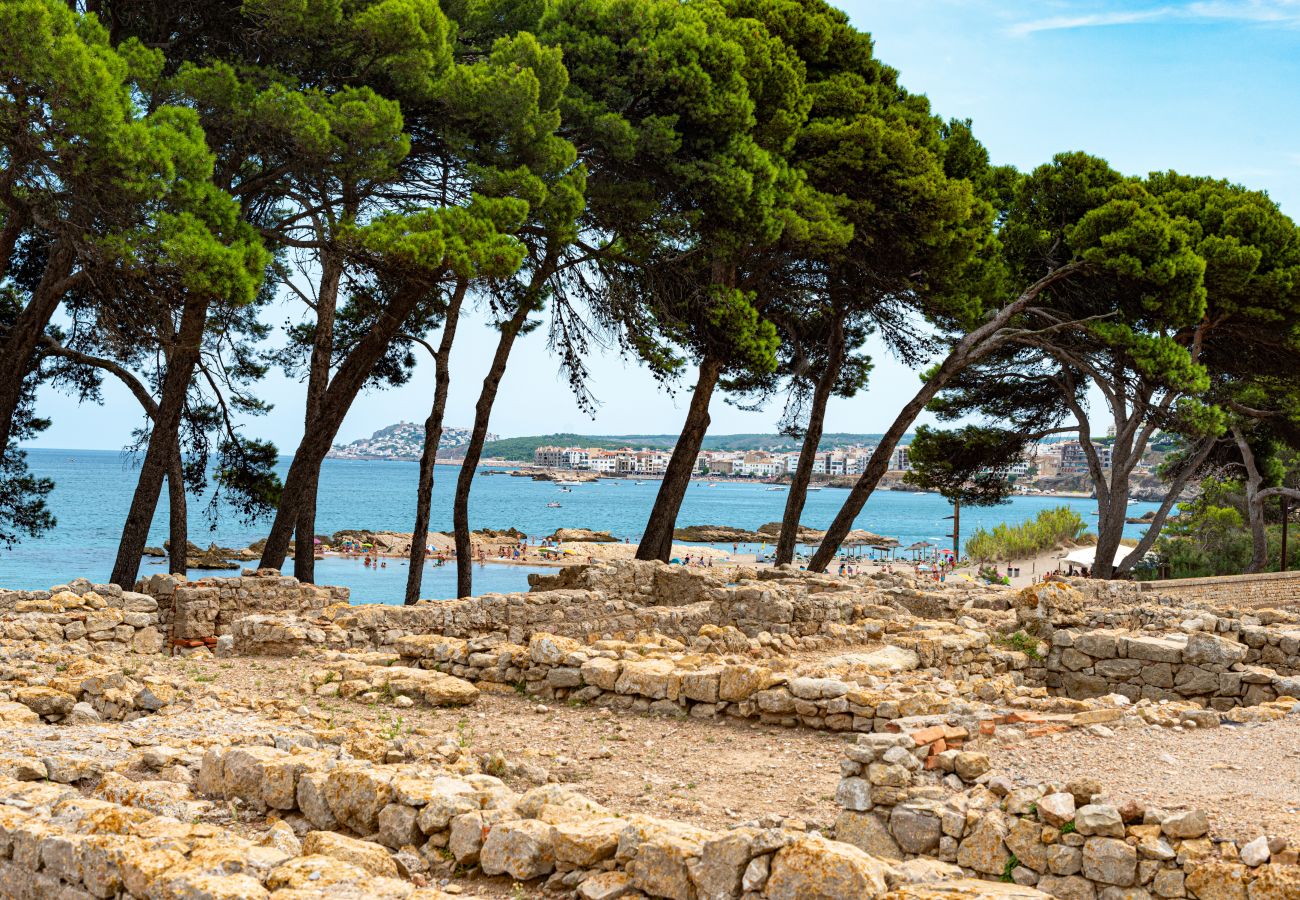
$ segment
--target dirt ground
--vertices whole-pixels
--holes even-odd
[[[1078,776],[1093,777],[1115,786],[1114,797],[1132,797],[1167,810],[1202,808],[1209,814],[1215,832],[1238,840],[1254,838],[1262,833],[1286,836],[1293,847],[1300,846],[1300,719],[1294,716],[1285,720],[1185,732],[1156,728],[1119,728],[1113,737],[1098,737],[1081,729],[1007,747],[991,742],[980,748],[989,754],[996,773],[1032,781],[1067,781]]]
[[[728,719],[671,718],[528,698],[515,694],[484,693],[471,708],[436,709],[420,706],[402,710],[350,700],[301,695],[296,683],[311,666],[309,661],[245,657],[236,664],[220,660],[183,662],[188,672],[214,685],[253,696],[265,696],[267,687],[333,719],[335,725],[370,724],[377,731],[389,731],[400,717],[402,729],[428,728],[437,733],[453,733],[473,753],[503,752],[509,759],[530,762],[615,810],[664,816],[706,827],[725,827],[771,815],[800,818],[811,826],[830,826],[839,811],[833,801],[846,736],[828,732],[760,725]]]

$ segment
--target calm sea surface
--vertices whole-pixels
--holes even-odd
[[[97,581],[108,578],[136,479],[136,468],[117,451],[29,450],[29,462],[34,472],[57,481],[50,503],[59,523],[53,531],[0,553],[0,588],[42,588],[83,576]],[[607,480],[573,487],[571,493],[561,493],[553,483],[479,472],[469,504],[472,528],[518,528],[533,537],[547,536],[558,527],[589,527],[636,540],[640,534],[660,483]],[[330,533],[347,528],[407,531],[413,526],[416,463],[371,461],[327,460],[322,467],[317,532]],[[786,495],[759,484],[693,482],[687,493],[677,524],[722,524],[751,528],[780,519]],[[950,506],[938,495],[878,490],[854,526],[899,539],[904,546],[919,540],[950,546]],[[400,602],[405,582],[405,563],[390,558],[387,569],[367,570],[359,560],[330,558],[317,562],[317,582],[349,586],[354,602]],[[962,538],[978,527],[1031,519],[1043,508],[1064,505],[1075,508],[1092,524],[1096,507],[1094,500],[1018,496],[999,508],[962,510]],[[195,543],[242,547],[265,535],[270,521],[243,523],[223,509],[212,531],[206,518],[207,498],[190,498],[190,537]],[[540,569],[489,564],[475,567],[475,593],[526,590],[526,574]],[[433,499],[433,530],[450,530],[456,467],[438,466]],[[803,523],[820,529],[829,524],[848,492],[830,488],[809,494]],[[455,597],[454,567],[429,567],[425,573],[423,597]],[[148,543],[160,546],[167,535],[165,489]],[[161,570],[161,560],[145,558],[141,574]],[[1157,505],[1134,502],[1129,515],[1136,516]],[[1127,536],[1140,536],[1143,526],[1128,526]],[[290,460],[282,457],[278,471],[284,476]],[[546,503],[558,500],[562,508],[548,508]]]

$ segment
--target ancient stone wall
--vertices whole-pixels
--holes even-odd
[[[304,692],[352,697],[374,692],[377,696],[434,694],[429,701],[441,705],[443,685],[426,676],[454,675],[485,690],[508,691],[518,689],[536,697],[663,714],[708,718],[722,715],[772,724],[840,731],[877,732],[932,716],[962,715],[976,731],[980,715],[993,715],[975,697],[999,698],[1017,686],[1016,670],[1026,665],[1024,655],[989,647],[984,635],[932,635],[924,641],[908,640],[914,649],[888,647],[869,653],[847,655],[825,667],[835,674],[813,675],[711,653],[685,652],[680,643],[661,637],[659,643],[602,641],[587,645],[559,636],[534,633],[527,647],[491,638],[464,639],[430,634],[398,638],[395,653],[341,653],[329,659],[300,686]],[[966,689],[945,694],[925,689],[929,684],[915,669],[921,661],[922,650],[929,670],[960,672]]]
[[[202,641],[231,633],[234,622],[243,616],[272,613],[307,615],[318,613],[334,603],[348,603],[349,589],[304,584],[275,570],[245,570],[244,576],[231,578],[206,578],[190,581],[181,576],[158,574],[142,579],[136,587],[157,600],[160,624],[170,640],[177,641]]]
[[[1210,603],[1228,603],[1240,607],[1284,606],[1300,602],[1300,572],[1276,572],[1245,575],[1220,576],[1131,583],[1132,588],[1139,597],[1155,594],[1183,600]]]
[[[96,585],[83,578],[66,585],[58,585],[48,590],[22,591],[0,590],[0,638],[19,641],[34,640],[65,642],[71,647],[85,651],[109,652],[130,650],[146,653],[158,652],[163,647],[158,603],[148,595],[126,591],[113,584]]]
[[[1115,897],[1283,897],[1300,890],[1300,869],[1295,852],[1284,839],[1260,837],[1242,845],[1210,835],[1207,814],[1197,810],[1166,812],[1131,802],[1118,806],[1107,803],[1102,784],[1084,777],[1067,784],[1015,786],[1003,778],[990,778],[988,759],[982,754],[951,749],[938,752],[907,734],[872,734],[848,747],[836,800],[843,810],[836,824],[835,837],[888,860],[919,855],[958,866],[964,876],[1012,881],[1069,900]],[[920,784],[927,769],[941,773],[958,793],[945,794]]]
[[[1244,631],[1219,635],[1198,631],[1158,634],[1103,630],[1077,632],[1069,629],[1055,630],[1046,662],[1046,685],[1070,697],[1081,699],[1118,692],[1134,700],[1192,700],[1218,710],[1257,705],[1284,696],[1300,696],[1300,678],[1292,677],[1300,664],[1300,634],[1251,626]],[[1282,671],[1250,663],[1265,659],[1281,663]],[[1247,635],[1254,646],[1235,639]]]

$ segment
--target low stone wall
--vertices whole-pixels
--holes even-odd
[[[1118,693],[1135,700],[1143,698],[1152,700],[1191,699],[1218,710],[1257,705],[1285,696],[1300,697],[1300,679],[1245,662],[1250,656],[1261,657],[1261,650],[1220,635],[1199,631],[1161,635],[1105,630],[1078,632],[1062,628],[1053,632],[1051,648],[1046,659],[1046,683],[1050,688],[1079,699]],[[1247,631],[1265,647],[1293,649],[1298,637],[1269,634],[1261,628]],[[1300,660],[1286,655],[1289,673]]]
[[[1120,807],[1106,803],[1101,784],[1083,777],[1067,785],[1051,784],[1019,787],[988,775],[989,763],[982,754],[948,750],[935,754],[906,734],[861,736],[847,751],[836,801],[844,810],[836,824],[836,836],[884,859],[924,857],[959,866],[961,874],[978,878],[1009,880],[1066,900],[1197,897],[1203,900],[1284,898],[1300,895],[1300,865],[1284,839],[1261,837],[1242,845],[1210,836],[1206,813],[1196,811],[1170,813],[1128,802]],[[937,768],[956,787],[972,781],[977,783],[953,795],[918,783],[925,768]]]
[[[116,585],[106,584],[95,585],[83,578],[69,584],[56,586],[48,590],[26,591],[0,590],[0,638],[21,641],[35,640],[63,643],[86,652],[107,652],[132,650],[144,653],[158,652],[163,645],[157,601],[147,595],[123,590]]]
[[[918,652],[891,647],[830,661],[821,676],[711,654],[683,653],[680,644],[667,638],[636,643],[601,641],[589,646],[559,636],[534,633],[527,647],[490,638],[469,640],[439,635],[419,635],[397,639],[395,653],[342,653],[330,658],[299,687],[305,692],[349,697],[407,695],[439,706],[441,686],[427,684],[412,673],[452,675],[490,691],[521,690],[534,696],[664,714],[700,717],[728,716],[773,724],[841,731],[874,732],[932,716],[963,715],[977,729],[977,718],[994,716],[976,694],[993,701],[1017,693],[1018,679],[1012,674],[1025,665],[1024,655],[989,647],[984,635],[948,635],[947,642],[932,636],[922,648],[932,660],[966,672],[962,687],[946,694],[936,692],[928,675],[898,670],[915,669],[920,660]]]
[[[1267,606],[1293,606],[1300,601],[1300,571],[1178,579],[1132,583],[1138,596],[1157,594],[1182,600],[1210,603],[1229,602],[1236,607]]]
[[[377,870],[390,860],[385,849],[418,848],[422,854],[447,854],[462,866],[525,881],[546,878],[547,890],[589,900],[608,900],[625,896],[725,900],[810,900],[816,898],[988,897],[1008,895],[1003,891],[953,878],[956,869],[913,864],[893,866],[849,844],[792,829],[745,827],[715,831],[642,815],[618,815],[566,786],[548,784],[518,795],[493,776],[431,774],[416,767],[331,760],[319,752],[250,747],[207,751],[196,784],[208,797],[240,801],[248,808],[304,816],[315,830],[303,841]],[[1044,895],[1019,889],[1009,895],[1034,899]],[[912,882],[938,883],[902,892]]]
[[[189,642],[207,640],[231,633],[235,620],[250,615],[276,613],[307,615],[317,613],[333,604],[349,602],[348,588],[304,584],[275,570],[245,570],[244,576],[231,578],[206,578],[190,581],[182,576],[156,574],[141,580],[137,586],[138,590],[155,598],[161,627],[171,641]]]

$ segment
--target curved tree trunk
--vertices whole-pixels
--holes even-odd
[[[838,322],[831,339],[830,356],[814,390],[807,428],[783,513],[781,529],[775,549],[775,565],[792,563],[801,519],[817,451],[824,429],[825,412],[834,384],[838,378],[842,355],[842,331]]]
[[[1152,548],[1160,533],[1171,509],[1189,480],[1201,468],[1216,442],[1214,438],[1204,440],[1201,448],[1170,485],[1161,504],[1143,536],[1135,548],[1126,555],[1115,569],[1114,575],[1119,576],[1127,574],[1145,555]]]
[[[449,360],[462,302],[469,283],[461,279],[452,295],[445,315],[441,338],[435,357],[435,388],[432,409],[424,424],[424,444],[419,466],[416,515],[409,556],[409,565],[404,604],[411,605],[418,601],[421,588],[431,516],[431,506],[437,453],[439,449],[449,385]]]
[[[315,427],[328,385],[334,346],[334,326],[338,294],[343,268],[343,256],[332,250],[322,254],[322,275],[317,293],[316,318],[306,394],[304,424],[306,431]],[[319,478],[319,467],[310,476],[310,483],[306,486],[295,526],[294,576],[303,582],[314,583],[315,539],[316,513]]]
[[[23,392],[23,385],[32,368],[37,350],[43,339],[45,330],[63,297],[79,276],[71,274],[76,256],[71,246],[59,240],[52,247],[40,282],[0,344],[0,400],[0,456],[7,452],[14,420]]]
[[[946,381],[937,375],[924,384],[919,392],[900,412],[873,452],[862,474],[854,485],[808,565],[809,571],[824,572],[835,556],[858,515],[885,473],[898,443],[942,385],[937,382]]]
[[[987,321],[958,341],[940,366],[924,383],[913,399],[906,404],[883,437],[832,523],[808,566],[809,571],[823,572],[835,556],[858,515],[888,468],[891,457],[898,443],[928,402],[961,370],[1002,344],[999,332],[1046,289],[1086,268],[1083,262],[1071,262],[1052,271],[1031,285],[1012,302],[1003,307]]]
[[[176,574],[185,574],[187,567],[188,531],[187,526],[187,504],[183,470],[183,460],[178,440],[173,443],[167,471],[169,521],[169,572]]]
[[[528,298],[520,304],[513,316],[502,326],[496,350],[477,402],[473,429],[458,476],[453,504],[453,518],[457,572],[457,596],[466,598],[472,594],[472,552],[468,511],[468,500],[477,465],[480,461],[493,405],[515,340],[533,308],[531,298],[536,294],[531,290]]]
[[[706,355],[700,363],[697,381],[685,421],[666,470],[636,553],[636,559],[667,562],[670,557],[675,523],[710,422],[709,404],[722,370],[722,361]]]
[[[157,413],[143,464],[120,540],[116,559],[110,581],[128,590],[133,587],[161,490],[178,443],[177,434],[187,394],[198,358],[209,302],[193,300],[185,304],[175,344],[167,356],[167,366]]]
[[[1230,431],[1241,455],[1246,475],[1245,486],[1247,511],[1252,540],[1252,559],[1246,570],[1247,573],[1258,573],[1266,570],[1268,562],[1267,536],[1263,504],[1256,500],[1263,487],[1263,477],[1259,470],[1253,450],[1238,427],[1234,426]]]
[[[398,294],[339,366],[325,393],[315,428],[304,433],[285,479],[280,502],[258,566],[266,568],[281,568],[288,551],[303,500],[349,409],[380,358],[425,293],[424,286],[416,286]]]

